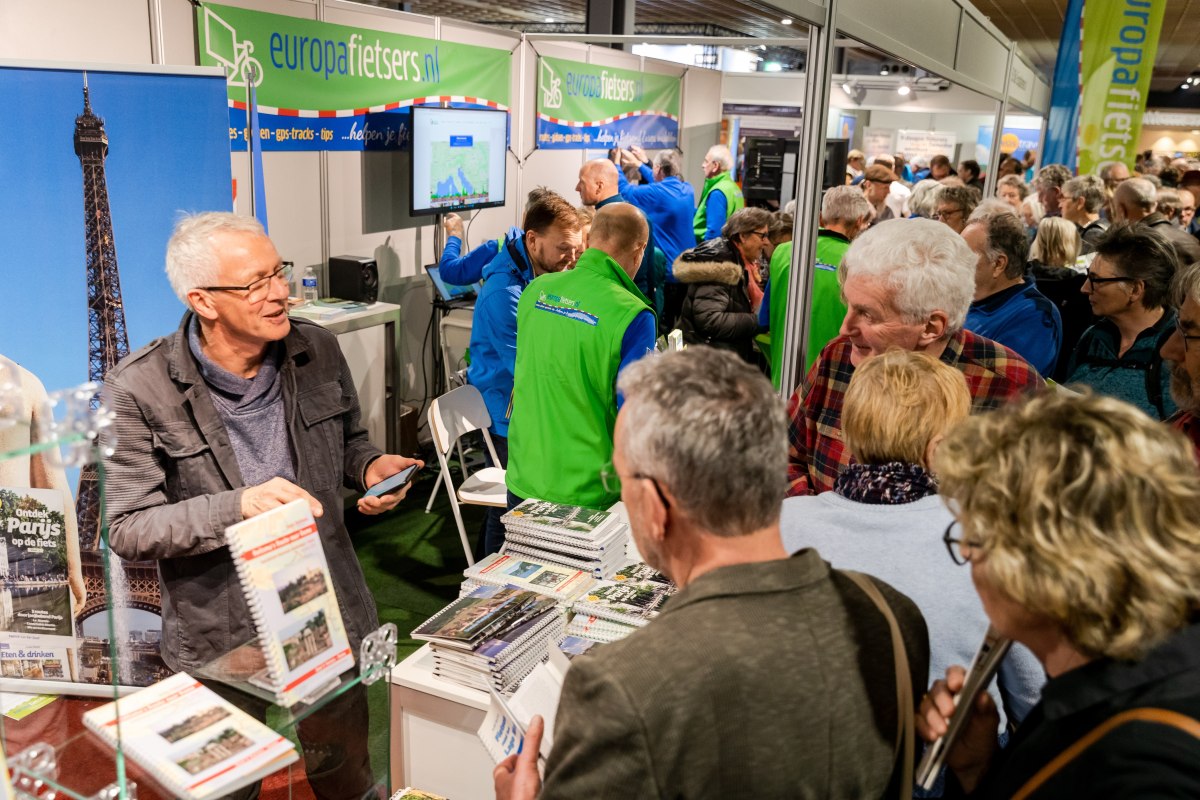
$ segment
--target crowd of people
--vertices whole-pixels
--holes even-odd
[[[524,749],[494,771],[498,797],[909,797],[917,742],[945,735],[972,656],[988,627],[1014,644],[953,747],[934,797],[1200,797],[1200,260],[1184,219],[1189,169],[1166,215],[1150,169],[1074,177],[1061,164],[1039,168],[1030,188],[1008,159],[995,198],[980,198],[978,164],[879,158],[822,197],[806,377],[785,405],[768,377],[788,354],[765,338],[787,315],[791,214],[745,207],[723,146],[706,152],[699,207],[676,154],[620,151],[580,167],[577,205],[547,188],[530,192],[520,228],[463,253],[461,221],[451,215],[443,275],[457,284],[480,281],[467,379],[483,396],[512,507],[528,497],[604,509],[622,500],[639,554],[680,588],[656,619],[630,636],[577,659],[567,674],[545,770],[538,770],[540,718],[529,729]],[[193,670],[254,635],[223,532],[228,526],[295,499],[310,504],[329,562],[332,583],[353,649],[379,622],[344,522],[341,486],[362,492],[417,462],[370,445],[346,361],[328,330],[288,316],[288,267],[256,220],[208,212],[181,220],[167,249],[167,276],[186,309],[178,329],[126,358],[108,376],[105,399],[115,416],[117,447],[106,463],[111,549],[123,558],[157,562],[164,597],[162,655],[172,670]],[[356,686],[297,727],[316,797],[364,796],[371,788],[365,692]],[[678,325],[690,348],[650,357],[661,329]],[[215,690],[262,719],[266,702],[206,678]],[[383,514],[402,501],[405,492],[358,499],[360,513]],[[480,548],[500,547],[504,529],[490,516]],[[1040,205],[1035,230],[1021,214],[1033,197]]]

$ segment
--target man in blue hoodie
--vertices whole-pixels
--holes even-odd
[[[485,241],[465,254],[461,251],[465,238],[463,220],[458,214],[451,212],[444,216],[443,227],[447,238],[439,264],[441,277],[448,285],[469,286],[482,280],[483,270],[496,256],[507,241],[522,239],[523,233],[519,227],[511,226],[503,236]],[[551,190],[544,187],[536,187],[528,193],[526,207]]]
[[[570,268],[583,248],[579,219],[573,206],[557,193],[547,192],[527,205],[521,238],[507,239],[494,258],[483,270],[484,286],[476,302],[470,343],[471,363],[467,376],[469,383],[480,390],[492,421],[490,431],[502,468],[507,466],[507,436],[516,355],[518,302],[525,287],[537,276]],[[501,519],[504,509],[489,509],[483,545],[483,555],[497,551],[505,539]]]

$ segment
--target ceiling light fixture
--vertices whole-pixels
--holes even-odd
[[[889,67],[886,63],[880,66],[880,76],[888,76],[890,73]]]
[[[908,84],[901,84],[897,89],[897,93],[902,96],[907,96],[911,93],[912,89]]]
[[[793,21],[791,18],[784,18],[780,21],[782,25],[791,25]]]
[[[545,24],[546,23],[553,23],[555,22],[554,18],[548,17],[544,19]]]
[[[841,85],[842,90],[849,96],[853,96],[853,88],[849,82],[843,82]]]

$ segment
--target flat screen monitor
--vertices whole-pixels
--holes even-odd
[[[415,215],[434,214],[499,206],[504,204],[508,126],[508,113],[502,110],[445,108],[433,106],[415,106],[412,110],[411,212]]]

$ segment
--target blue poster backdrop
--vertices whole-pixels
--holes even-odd
[[[165,246],[180,212],[232,209],[226,84],[223,76],[182,69],[176,74],[23,67],[0,65],[0,106],[6,110],[6,123],[0,129],[0,251],[3,255],[3,312],[0,316],[0,353],[28,371],[49,391],[74,387],[89,380],[88,286],[83,167],[74,147],[77,117],[84,114],[85,80],[91,114],[102,120],[108,148],[101,187],[107,191],[124,319],[131,352],[177,329],[184,308],[171,289],[164,271]],[[125,685],[147,685],[168,673],[158,654],[161,624],[154,564],[126,564],[111,584],[125,586],[125,599],[115,604],[116,632],[121,657],[118,678]],[[106,607],[112,599],[102,579],[103,549],[87,547],[80,525],[81,555],[87,603],[74,606],[78,644],[71,673],[82,683],[109,683],[113,668],[108,657]],[[77,470],[70,470],[64,479],[70,491],[76,491]],[[68,526],[72,531],[75,511],[68,499]],[[66,678],[58,661],[55,679]],[[97,124],[93,117],[85,117],[84,126]]]

